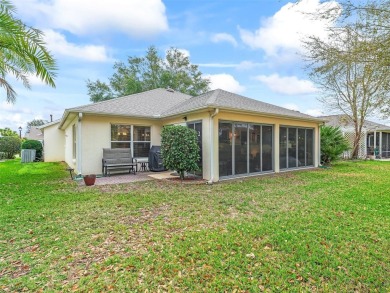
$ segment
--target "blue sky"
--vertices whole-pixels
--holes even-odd
[[[4,90],[0,102],[0,128],[9,127],[15,131],[20,125],[25,129],[27,122],[33,119],[48,119],[51,113],[55,119],[61,118],[64,109],[90,103],[86,87],[86,79],[106,81],[113,73],[113,65],[115,61],[125,61],[128,56],[143,56],[150,45],[155,45],[162,56],[169,47],[175,47],[189,54],[191,62],[198,65],[205,77],[210,78],[212,89],[220,88],[260,100],[313,115],[319,115],[326,112],[317,100],[318,92],[314,84],[309,81],[303,69],[304,65],[300,56],[302,49],[300,41],[305,35],[313,35],[326,36],[326,27],[333,24],[322,20],[315,20],[306,12],[313,12],[326,5],[335,5],[334,1],[303,0],[296,4],[282,0],[82,0],[14,0],[18,17],[28,24],[44,31],[47,45],[57,60],[59,69],[55,89],[49,88],[34,77],[31,78],[32,90],[26,90],[19,82],[11,81],[18,94],[16,104],[6,104]]]

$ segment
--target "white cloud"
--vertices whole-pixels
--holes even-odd
[[[234,68],[238,70],[248,70],[265,65],[264,63],[259,63],[251,61],[243,61],[239,63],[202,63],[197,65],[203,67],[216,68]]]
[[[272,16],[262,21],[260,28],[253,32],[245,29],[239,28],[240,36],[244,43],[253,49],[263,49],[268,56],[278,57],[280,55],[296,53],[302,51],[302,44],[301,40],[305,37],[312,35],[324,38],[329,34],[327,28],[333,25],[333,19],[322,17],[314,17],[313,14],[331,7],[336,8],[339,4],[335,1],[328,1],[323,3],[319,0],[302,0],[297,3],[289,3],[285,5],[276,13]]]
[[[306,114],[317,117],[319,116],[323,116],[324,114],[324,112],[322,110],[318,109],[309,109],[305,111],[305,115]]]
[[[240,93],[244,91],[245,91],[245,87],[241,85],[240,84],[232,75],[223,73],[224,74],[204,75],[204,78],[207,78],[211,81],[210,86],[211,90],[217,89],[221,89],[232,92],[236,93]]]
[[[28,76],[29,84],[32,86],[36,85],[37,86],[45,85],[45,84],[40,78],[35,75],[29,74]]]
[[[216,33],[218,34],[214,34],[211,38],[211,41],[215,43],[226,42],[230,43],[231,44],[235,47],[237,47],[237,42],[233,36],[227,33]]]
[[[4,103],[3,101],[0,105],[0,110],[6,110],[8,111],[12,109],[13,108],[13,104],[9,103],[8,103],[4,101]]]
[[[294,76],[290,76],[282,77],[277,74],[273,74],[268,76],[264,75],[260,75],[255,77],[255,79],[263,83],[273,91],[277,93],[292,95],[308,94],[317,92],[318,90],[311,81],[307,80],[302,80]]]
[[[299,106],[295,104],[291,103],[287,103],[282,105],[284,108],[296,111],[300,111],[304,113],[315,117],[322,116],[324,115],[323,111],[320,109],[308,109],[304,111],[301,111]]]
[[[259,63],[250,61],[243,61],[239,63],[236,68],[238,70],[250,70],[254,68],[263,66],[264,65],[263,63]]]
[[[236,68],[239,64],[222,63],[202,63],[200,64],[197,65],[203,67],[216,68]]]
[[[0,116],[0,128],[6,128],[6,127],[10,128],[10,129],[18,132],[18,127],[22,127],[23,129],[29,120],[26,119],[26,115],[22,115],[22,113],[1,113],[4,112],[0,110],[1,115]]]
[[[299,106],[295,104],[289,103],[287,104],[283,104],[282,107],[283,107],[290,110],[299,111]]]
[[[103,62],[112,60],[108,56],[106,48],[104,46],[88,45],[78,45],[68,42],[63,34],[61,34],[52,30],[45,30],[44,32],[47,45],[51,52],[58,55],[67,56],[75,58],[82,59],[89,61],[94,61]]]
[[[190,57],[190,52],[188,50],[184,49],[178,49],[178,51],[182,53],[185,57]]]
[[[53,0],[49,1],[41,0],[15,0],[15,4],[18,9],[18,12],[26,18],[35,20],[41,27],[48,28],[65,30],[77,35],[83,35],[106,32],[116,31],[120,31],[128,35],[143,38],[168,30],[168,23],[165,11],[165,6],[161,0],[85,0],[81,1],[75,0]]]

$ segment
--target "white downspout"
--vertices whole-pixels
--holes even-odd
[[[82,175],[82,127],[81,123],[83,116],[83,114],[78,112],[77,134],[77,169],[78,175]]]
[[[209,181],[207,181],[207,184],[212,184],[214,181],[214,120],[213,118],[219,113],[219,109],[217,108],[215,108],[213,113],[210,116],[209,122],[210,128],[210,150],[211,148],[210,155],[210,174],[211,176]]]

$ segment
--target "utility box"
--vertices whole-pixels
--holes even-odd
[[[34,162],[36,157],[36,150],[34,149],[22,149],[21,152],[21,163],[25,163]]]

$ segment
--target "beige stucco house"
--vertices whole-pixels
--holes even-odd
[[[323,124],[324,120],[301,113],[221,90],[214,90],[199,96],[194,97],[167,89],[157,89],[145,92],[65,110],[61,119],[41,127],[44,133],[44,145],[45,161],[64,161],[80,174],[101,173],[102,148],[130,148],[134,158],[147,158],[150,147],[161,143],[160,133],[163,126],[171,124],[185,125],[197,130],[201,152],[201,162],[203,178],[212,181],[216,181],[227,178],[308,168],[318,167],[320,154],[319,139],[319,126]]]

